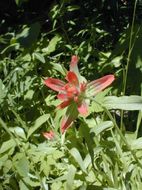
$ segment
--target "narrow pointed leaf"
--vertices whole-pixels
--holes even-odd
[[[70,151],[71,154],[74,158],[82,170],[82,171],[86,173],[86,171],[84,163],[82,158],[79,152],[76,148],[72,148]]]

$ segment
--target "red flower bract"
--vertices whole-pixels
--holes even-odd
[[[67,74],[65,78],[67,81],[66,83],[58,79],[50,78],[49,78],[44,81],[46,85],[47,86],[53,90],[58,92],[57,98],[61,100],[62,102],[61,104],[57,106],[58,108],[62,109],[66,107],[68,107],[66,113],[61,122],[61,130],[63,134],[66,129],[67,129],[78,116],[79,113],[84,116],[88,116],[88,104],[87,97],[91,97],[94,96],[108,86],[114,81],[114,75],[107,75],[101,78],[88,83],[79,73],[77,64],[78,62],[78,57],[74,55],[73,54],[70,65],[70,70]]]
[[[55,135],[53,131],[51,130],[48,132],[44,132],[42,133],[45,138],[49,140],[53,140],[55,137]]]

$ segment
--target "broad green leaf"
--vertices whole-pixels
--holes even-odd
[[[86,171],[84,163],[81,156],[79,152],[76,148],[72,148],[70,151],[70,153],[76,161],[82,170],[82,171],[86,173]]]
[[[12,169],[13,165],[12,161],[10,160],[6,160],[3,165],[4,166],[3,169],[4,173],[7,173]]]
[[[0,149],[0,154],[1,154],[9,150],[10,149],[14,148],[16,145],[15,141],[12,139],[9,140],[5,142],[4,141]]]
[[[47,160],[43,159],[40,158],[41,164],[40,168],[40,172],[43,172],[46,177],[49,176],[50,170],[51,170],[50,165],[53,165],[50,163],[49,162],[48,158]]]
[[[29,172],[29,163],[26,157],[24,155],[19,161],[15,163],[15,168],[16,166],[17,172],[18,172],[20,176],[25,177],[27,177]]]
[[[103,122],[99,124],[94,128],[93,127],[93,131],[94,131],[96,135],[98,135],[104,131],[113,127],[113,125],[112,121],[106,121],[104,122]]]
[[[20,190],[29,190],[29,189],[26,184],[27,183],[25,183],[21,180],[20,179],[19,184]]]
[[[122,58],[124,57],[120,56],[116,56],[118,57],[113,58],[111,62],[111,64],[113,64],[116,68],[120,66],[121,64]]]
[[[0,170],[4,164],[5,166],[5,164],[8,159],[8,154],[4,154],[4,156],[1,156],[0,159]]]
[[[63,152],[59,151],[60,150],[55,150],[53,153],[53,157],[55,160],[60,158],[64,156]]]
[[[31,149],[29,149],[29,153],[35,155],[40,155],[47,154],[45,155],[52,154],[56,151],[57,148],[53,147],[49,147],[49,145],[45,142],[43,143],[42,143],[37,146],[31,146]]]
[[[59,72],[64,76],[66,75],[67,71],[63,65],[55,63],[51,63],[51,64],[53,67],[53,69],[57,70]]]
[[[24,139],[26,139],[26,136],[23,128],[19,127],[12,127],[10,128],[9,129],[9,130],[18,136]]]
[[[132,149],[136,150],[137,149],[142,149],[142,137],[139,138],[134,140],[133,140],[130,145]]]
[[[27,99],[31,100],[33,98],[34,92],[33,90],[28,90],[24,97],[25,101]]]
[[[43,55],[41,53],[35,52],[32,54],[34,60],[35,59],[36,59],[43,63],[45,63],[45,59]]]
[[[103,105],[108,109],[115,109],[130,110],[142,110],[142,97],[140,96],[133,95],[131,96],[124,96],[120,97],[112,96],[105,97],[104,100]]]
[[[28,137],[27,135],[28,139],[36,130],[40,128],[43,123],[44,123],[49,119],[50,115],[51,114],[45,114],[41,116],[35,121],[35,124],[31,127],[30,128],[28,132]]]
[[[58,35],[54,36],[56,37],[53,37],[49,43],[49,45],[45,48],[42,49],[43,52],[47,54],[49,54],[55,51],[56,49],[56,47],[58,43],[61,39],[62,38]]]
[[[57,182],[53,182],[51,186],[51,189],[54,190],[62,190],[62,183],[59,181],[55,181]]]

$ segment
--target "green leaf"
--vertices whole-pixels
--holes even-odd
[[[18,172],[20,176],[25,177],[27,177],[29,172],[29,163],[26,157],[24,155],[19,161],[15,163],[15,168],[16,166],[17,172]]]
[[[92,112],[97,112],[95,113],[102,112],[103,111],[103,107],[102,109],[101,105],[100,105],[96,102],[101,102],[105,99],[104,98],[108,93],[111,89],[112,88],[109,88],[105,89],[105,90],[101,92],[96,95],[94,100],[96,100],[92,102],[90,108],[89,106],[89,111]]]
[[[94,131],[96,135],[98,135],[107,129],[111,129],[109,128],[113,127],[113,122],[111,121],[106,121],[104,122],[103,122],[98,125],[94,128],[93,127],[93,131]]]
[[[26,185],[21,179],[19,182],[19,184],[20,190],[29,190],[29,189]]]
[[[33,91],[35,90],[28,90],[26,94],[24,96],[25,101],[26,99],[31,100],[32,99],[35,92]]]
[[[67,190],[73,190],[74,188],[73,187],[74,179],[76,172],[76,168],[72,165],[70,165],[69,168],[67,176],[66,189]]]
[[[72,5],[74,6],[69,6],[67,7],[67,11],[72,12],[72,11],[80,9],[80,7],[76,5]]]
[[[10,149],[15,148],[16,144],[14,140],[12,139],[9,140],[3,143],[0,149],[0,154],[1,154],[9,150]]]
[[[18,50],[19,48],[19,43],[13,43],[15,44],[11,44],[1,51],[1,54],[10,53],[12,51]]]
[[[115,109],[130,110],[142,110],[142,97],[140,96],[133,95],[131,96],[124,96],[120,97],[112,96],[105,97],[104,100],[103,105],[108,109]]]
[[[55,51],[56,49],[56,47],[58,43],[61,39],[62,38],[58,35],[54,36],[56,37],[53,37],[49,43],[48,47],[42,49],[43,52],[47,54],[49,54]]]
[[[70,153],[76,161],[82,170],[82,171],[86,173],[86,171],[84,163],[81,156],[79,152],[76,148],[72,148],[70,151]]]
[[[53,182],[51,186],[51,189],[54,190],[63,190],[62,187],[62,183],[59,181],[55,181],[57,182]]]
[[[122,58],[122,56],[118,56],[112,59],[111,64],[113,64],[116,68],[120,66],[122,61],[123,56]]]
[[[10,128],[9,129],[9,130],[18,136],[24,139],[26,139],[26,136],[23,128],[19,127],[12,127]]]
[[[40,182],[38,181],[36,176],[32,176],[31,174],[28,174],[28,177],[24,177],[23,180],[24,182],[32,187],[35,187],[40,186]],[[30,176],[30,177],[29,178],[29,176]]]
[[[28,137],[27,135],[28,139],[36,130],[40,128],[43,123],[44,123],[49,119],[50,115],[51,114],[45,114],[41,116],[36,120],[34,125],[30,128],[28,132]]]
[[[0,104],[2,102],[6,95],[6,90],[4,85],[1,79],[0,80]]]
[[[19,7],[23,2],[27,2],[29,0],[15,0],[16,3]]]
[[[88,149],[91,159],[92,164],[94,167],[94,149],[93,151],[94,147],[93,144],[94,144],[93,140],[91,136],[89,127],[88,127],[87,123],[83,122],[85,123],[82,123],[82,127],[81,125],[80,130],[82,134],[82,135],[85,139]],[[84,163],[86,166],[85,162]]]
[[[43,55],[41,53],[35,52],[32,54],[34,60],[35,59],[36,59],[43,63],[45,63],[45,59]]]
[[[64,156],[63,152],[59,151],[60,150],[55,150],[53,153],[53,157],[55,160],[60,158]]]
[[[142,149],[142,137],[141,137],[137,139],[132,141],[131,144],[131,148],[135,150],[138,149]]]
[[[66,76],[67,71],[63,65],[54,63],[52,63],[50,64],[54,67],[52,68],[56,70],[59,72],[64,76]]]
[[[8,159],[8,154],[4,154],[4,156],[1,156],[0,159],[0,171],[3,165],[4,167],[5,165],[5,164]]]

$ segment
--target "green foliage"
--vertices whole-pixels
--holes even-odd
[[[140,20],[141,16],[141,1],[105,1],[92,0],[86,1],[62,0],[58,2],[48,1],[44,0],[40,3],[24,0],[15,0],[9,10],[8,5],[0,1],[0,7],[2,7],[0,42],[0,129],[1,136],[0,141],[0,190],[11,190],[15,189],[26,190],[75,190],[95,190],[142,189],[142,96],[142,56],[141,52],[142,32]],[[114,74],[116,79],[111,88],[109,88],[100,93],[90,100],[89,115],[85,118],[78,116],[73,107],[68,107],[68,115],[72,110],[72,116],[76,120],[63,136],[60,131],[61,118],[65,114],[65,110],[57,110],[56,107],[59,103],[55,96],[55,93],[45,87],[43,80],[47,77],[52,77],[65,80],[65,76],[69,67],[70,57],[74,54],[78,55],[80,59],[79,68],[81,74],[89,81],[94,80],[106,74]],[[42,133],[52,129],[55,134],[55,138],[51,141],[44,138]],[[133,10],[137,11],[133,15]]]

